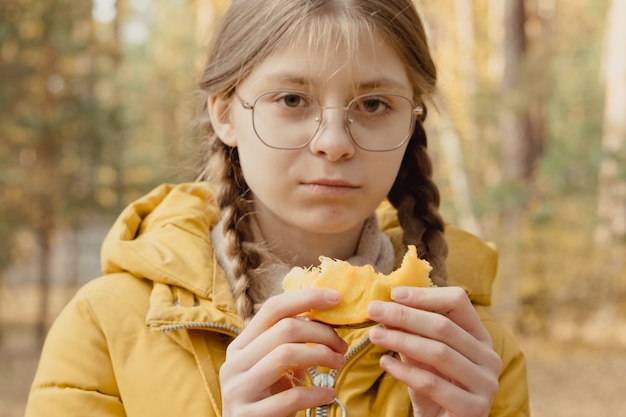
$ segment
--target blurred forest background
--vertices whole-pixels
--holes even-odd
[[[533,416],[562,416],[617,415],[626,411],[626,381],[626,248],[626,0],[423,0],[421,4],[439,69],[442,98],[426,122],[446,218],[498,245],[500,263],[493,310],[516,336],[528,355]],[[161,182],[192,181],[195,156],[192,124],[199,105],[195,89],[214,19],[229,2],[217,0],[0,0],[0,289],[0,414],[7,417],[21,416],[41,344],[51,321],[80,285],[99,274],[99,244],[116,215],[127,204]]]

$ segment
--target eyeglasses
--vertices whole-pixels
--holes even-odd
[[[303,148],[309,144],[320,128],[323,110],[337,109],[345,111],[345,126],[353,142],[361,149],[376,152],[390,151],[400,147],[411,137],[416,118],[424,113],[423,107],[415,104],[407,97],[391,93],[368,93],[354,98],[344,107],[322,106],[317,98],[307,93],[293,90],[273,90],[261,94],[251,103],[243,99],[235,92],[236,96],[243,108],[252,111],[253,127],[259,139],[267,146],[275,149],[292,150]]]

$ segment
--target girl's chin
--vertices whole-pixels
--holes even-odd
[[[317,203],[313,204],[299,202],[297,205],[281,205],[270,207],[264,206],[269,210],[257,210],[257,216],[263,217],[268,216],[265,220],[261,220],[262,224],[269,228],[275,227],[280,229],[284,227],[288,230],[314,234],[340,234],[356,230],[360,231],[364,222],[374,209],[367,213],[362,207],[357,207],[353,204],[338,204],[334,202]]]
[[[353,213],[348,213],[347,215],[336,212],[330,212],[314,216],[308,215],[298,223],[298,227],[309,232],[317,234],[321,233],[326,234],[341,234],[356,229],[361,230],[363,223],[366,219],[360,219]]]

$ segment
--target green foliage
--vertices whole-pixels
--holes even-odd
[[[183,94],[190,92],[195,73],[195,32],[187,26],[193,19],[193,3],[168,2],[140,10],[135,2],[118,1],[116,18],[109,22],[98,22],[92,17],[92,2],[76,2],[72,0],[8,0],[0,3],[0,124],[2,135],[0,143],[0,223],[6,245],[10,247],[11,237],[22,227],[34,230],[53,230],[58,227],[79,227],[81,221],[94,215],[114,216],[128,202],[167,178],[177,179],[178,144],[189,108]],[[0,246],[0,253],[8,255],[9,249]]]
[[[588,190],[596,187],[602,131],[603,89],[600,80],[602,45],[602,20],[593,20],[577,16],[577,22],[567,22],[565,15],[558,24],[560,29],[567,30],[568,40],[562,39],[555,39],[553,48],[559,52],[551,62],[553,83],[545,104],[547,125],[548,143],[540,165],[540,175],[546,179],[552,187],[567,192],[583,189]]]

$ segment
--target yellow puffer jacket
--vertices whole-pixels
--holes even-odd
[[[218,217],[211,189],[204,184],[185,184],[176,186],[163,185],[124,210],[104,241],[102,252],[103,276],[86,284],[59,315],[49,332],[27,404],[26,417],[45,416],[151,416],[221,416],[218,371],[224,360],[226,346],[242,329],[242,321],[235,311],[229,285],[223,271],[217,265],[209,234]],[[450,248],[449,279],[451,285],[461,285],[467,290],[485,324],[493,336],[495,350],[502,356],[504,365],[500,381],[501,387],[490,416],[528,416],[527,384],[524,358],[511,338],[485,310],[490,301],[490,291],[496,268],[496,252],[470,235],[450,226],[447,233]],[[395,379],[385,376],[377,364],[383,350],[368,342],[366,329],[344,331],[343,337],[351,344],[350,359],[336,377],[338,396],[346,406],[349,416],[411,416],[410,405],[405,387]],[[379,210],[381,224],[398,247],[398,258],[402,253],[399,230],[392,207],[384,203]],[[340,416],[340,410],[331,406],[329,416]]]

